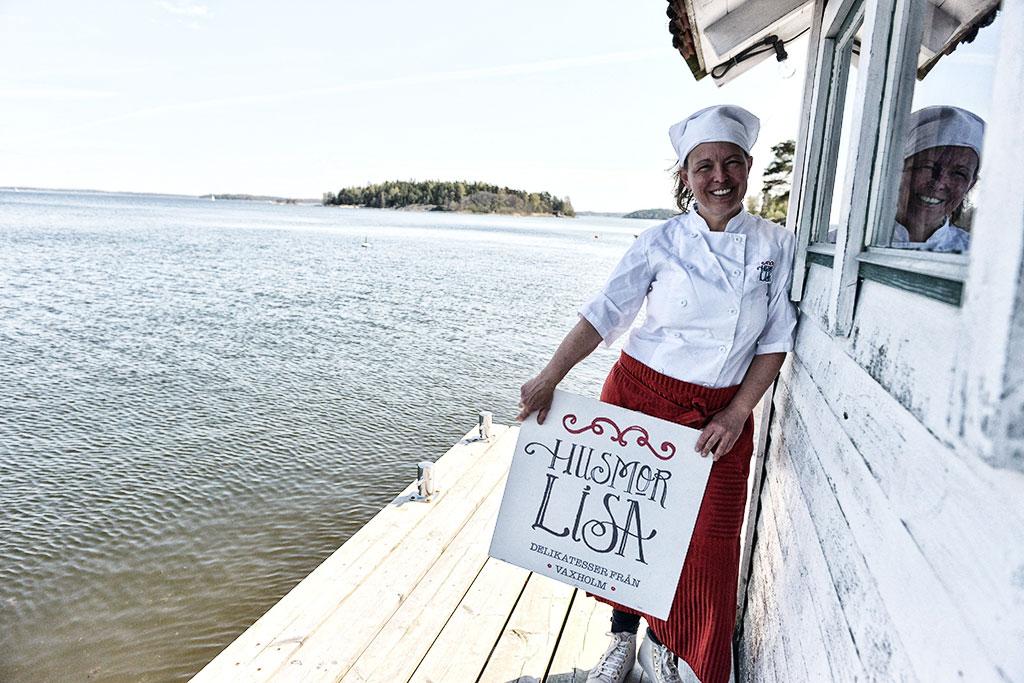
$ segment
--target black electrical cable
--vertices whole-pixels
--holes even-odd
[[[787,41],[780,40],[777,35],[773,34],[750,46],[726,62],[718,65],[711,70],[711,78],[718,79],[723,77],[736,65],[753,57],[775,51],[777,60],[781,62],[788,57],[784,46],[808,32],[809,27]]]

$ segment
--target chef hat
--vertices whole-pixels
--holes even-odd
[[[911,113],[910,126],[904,157],[908,158],[921,151],[935,147],[946,146],[968,147],[976,152],[980,162],[985,123],[981,118],[969,111],[954,106],[930,106]]]
[[[687,155],[697,146],[706,142],[729,142],[737,145],[749,155],[758,134],[760,125],[759,119],[748,111],[736,105],[718,105],[702,109],[669,128],[669,136],[678,156],[680,165],[684,165]]]

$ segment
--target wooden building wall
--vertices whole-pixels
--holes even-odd
[[[1013,681],[1024,677],[1024,649],[1019,615],[1024,599],[1024,473],[997,469],[951,446],[941,415],[955,384],[950,360],[957,343],[957,308],[867,281],[863,286],[855,329],[851,337],[836,340],[814,323],[814,301],[805,301],[796,354],[786,364],[777,390],[745,613],[737,656],[740,681]],[[826,268],[812,264],[807,290],[831,277]],[[946,352],[946,364],[925,368]]]
[[[1024,89],[1024,1],[1003,2],[1003,25],[994,88],[996,94],[986,141],[987,184],[980,199],[962,305],[945,303],[878,282],[859,280],[849,334],[828,325],[834,280],[832,268],[815,262],[808,264],[795,352],[786,362],[775,395],[748,585],[736,645],[737,680],[761,683],[816,681],[1024,681],[1024,322],[1024,128],[1020,123]]]

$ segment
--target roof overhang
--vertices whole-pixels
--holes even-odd
[[[684,58],[697,81],[711,73],[716,85],[723,85],[765,59],[774,58],[777,53],[772,44],[780,41],[784,45],[810,30],[814,1],[808,0],[669,0],[667,12],[674,45]],[[998,0],[929,0],[926,19],[926,29],[920,53],[918,78],[922,78],[943,55],[950,54],[960,43],[973,41],[979,29],[993,22],[999,4]]]

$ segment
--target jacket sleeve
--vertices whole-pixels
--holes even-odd
[[[653,278],[649,257],[650,235],[652,231],[647,231],[638,237],[624,255],[601,290],[579,309],[579,314],[592,324],[601,336],[605,346],[610,345],[630,327],[637,315],[650,288]]]
[[[755,355],[792,351],[794,344],[795,329],[797,321],[797,312],[794,304],[790,301],[789,292],[791,286],[795,244],[795,236],[786,230],[781,241],[780,251],[770,288],[766,325],[757,340]]]

